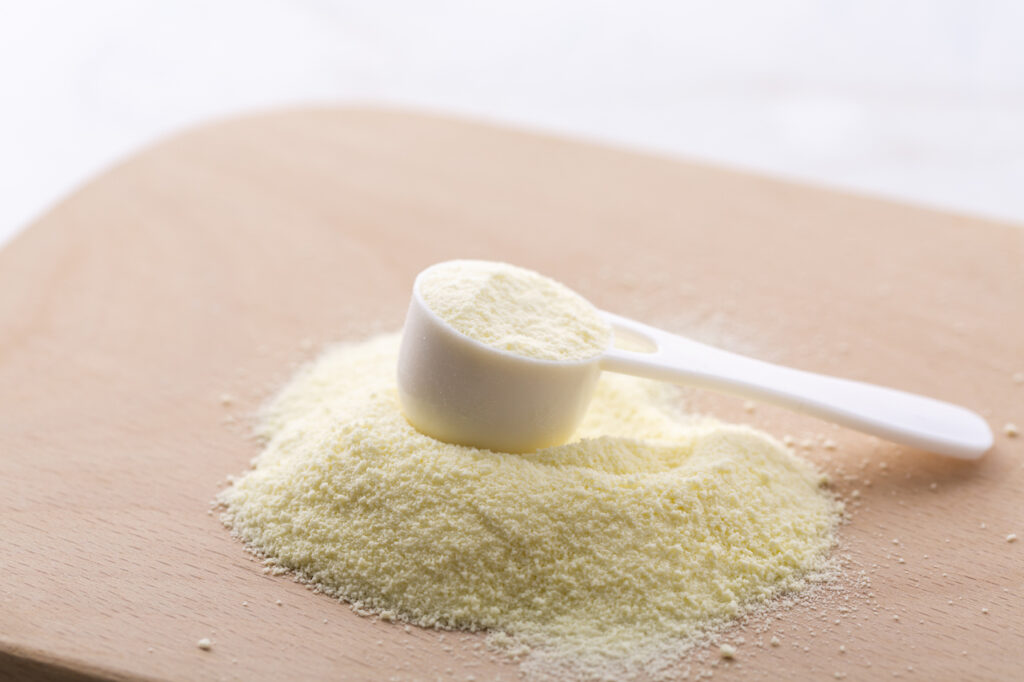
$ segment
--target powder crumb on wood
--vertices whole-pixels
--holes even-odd
[[[722,644],[719,648],[719,654],[722,659],[727,660],[734,660],[736,655],[737,651],[736,647],[729,644]]]
[[[769,641],[770,646],[775,647],[776,647],[780,646],[781,642],[779,638],[777,636],[773,636]]]
[[[1019,436],[1020,432],[1019,428],[1016,424],[1012,423],[1007,423],[1004,427],[1004,433],[1009,437],[1014,438]]]
[[[1015,542],[1017,539],[1017,535],[1011,533],[1006,536],[1006,542],[1011,543]]]
[[[210,651],[212,648],[212,641],[208,638],[202,638],[198,640],[197,645],[198,648],[204,651]]]
[[[227,393],[222,393],[219,398],[221,404],[225,406],[231,406],[234,402],[234,398],[231,394]]]

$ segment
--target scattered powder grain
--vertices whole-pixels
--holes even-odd
[[[527,357],[548,360],[582,360],[601,354],[611,341],[611,328],[593,305],[570,289],[558,282],[533,271],[503,263],[485,261],[459,260],[436,265],[424,272],[418,283],[419,293],[429,309],[459,332],[488,346]]]
[[[212,641],[208,638],[201,638],[197,643],[197,647],[204,651],[210,651],[212,648]]]
[[[602,661],[647,660],[667,648],[674,650],[783,593],[800,589],[826,571],[840,509],[817,472],[769,436],[752,429],[683,415],[675,387],[619,375],[605,374],[575,442],[526,454],[508,454],[443,443],[420,434],[405,421],[398,406],[395,375],[399,338],[393,335],[333,348],[301,371],[266,410],[261,432],[268,442],[251,470],[220,495],[226,524],[257,553],[359,609],[426,626],[490,631],[515,643],[515,651],[548,651],[595,671]]]
[[[1007,436],[1012,438],[1017,437],[1020,433],[1019,428],[1013,423],[1007,423],[1004,427],[1004,432]]]

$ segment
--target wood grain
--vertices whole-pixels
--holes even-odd
[[[659,158],[441,118],[373,110],[319,110],[266,115],[213,125],[162,143],[87,184],[0,253],[0,679],[274,679],[518,679],[515,665],[478,654],[479,636],[426,631],[368,619],[252,562],[207,508],[228,474],[241,473],[259,448],[249,435],[249,414],[325,343],[400,326],[413,275],[427,264],[452,257],[499,258],[537,269],[569,283],[600,306],[769,359],[935,395],[980,410],[999,433],[994,450],[978,464],[959,463],[897,447],[769,407],[747,412],[739,400],[692,391],[693,408],[803,439],[832,438],[838,448],[797,448],[827,470],[852,511],[838,550],[847,565],[843,592],[787,611],[762,634],[746,625],[736,662],[715,666],[715,679],[818,679],[838,673],[852,679],[1016,679],[1024,662],[1024,542],[1006,542],[1008,533],[1024,536],[1024,439],[1003,436],[1005,422],[1024,424],[1024,386],[1011,378],[1024,370],[1024,231],[1002,225]],[[773,633],[783,642],[777,649],[756,643]],[[202,636],[214,640],[212,652],[195,646]]]

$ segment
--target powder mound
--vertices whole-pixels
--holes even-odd
[[[610,327],[591,303],[560,283],[533,271],[504,263],[457,259],[431,267],[418,280],[418,291],[428,308],[457,331],[488,346],[530,358],[550,360],[582,360],[596,356],[607,348],[611,337]]]
[[[395,334],[333,349],[299,373],[268,408],[261,430],[268,442],[252,470],[221,494],[227,524],[252,548],[338,597],[421,625],[501,631],[525,645],[585,657],[629,657],[659,644],[692,638],[781,594],[802,587],[808,576],[826,566],[839,510],[816,472],[769,436],[749,428],[684,417],[672,387],[631,377],[605,375],[576,441],[528,454],[506,454],[444,443],[418,433],[405,421],[398,406],[394,374],[399,338]]]

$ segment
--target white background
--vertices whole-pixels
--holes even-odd
[[[0,243],[82,181],[156,138],[203,120],[258,109],[313,103],[385,103],[463,114],[747,168],[838,187],[1024,223],[1024,1],[951,1],[817,2],[745,0],[741,2],[561,1],[276,1],[0,0]]]

